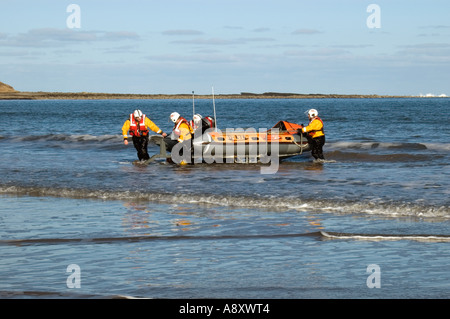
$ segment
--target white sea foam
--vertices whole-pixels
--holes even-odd
[[[450,242],[450,236],[446,235],[434,235],[422,234],[412,235],[390,234],[363,234],[341,233],[335,233],[322,231],[320,232],[325,238],[334,239],[349,239],[353,240],[376,241],[389,241],[408,240],[424,242]]]
[[[190,204],[212,206],[220,206],[279,211],[285,211],[292,210],[300,213],[307,212],[341,214],[374,215],[394,218],[405,217],[446,220],[450,220],[450,207],[427,205],[423,203],[412,203],[392,202],[388,203],[364,201],[327,200],[307,199],[287,197],[243,196],[232,195],[163,193],[123,191],[92,190],[86,189],[35,187],[0,186],[0,194],[26,196],[41,196],[94,199],[105,200],[130,200],[156,202],[164,204]]]

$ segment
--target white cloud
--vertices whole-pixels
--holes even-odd
[[[245,29],[241,26],[232,26],[228,25],[223,27],[226,29],[233,30],[241,30]]]
[[[314,29],[301,28],[303,29],[298,29],[292,32],[293,35],[310,35],[324,33],[318,30]]]
[[[407,45],[399,46],[400,50],[397,53],[397,55],[404,56],[420,57],[424,58],[428,58],[428,62],[434,60],[437,62],[443,62],[445,61],[450,62],[450,43],[420,43],[422,44]]]
[[[450,29],[450,26],[446,25],[430,25],[426,26],[422,26],[418,28],[431,29]]]
[[[197,30],[183,29],[177,29],[173,30],[167,30],[162,32],[163,35],[178,36],[186,36],[197,35],[201,35],[204,33],[202,32]]]
[[[134,32],[123,31],[115,32],[91,31],[86,31],[71,29],[43,28],[33,29],[25,33],[21,33],[13,35],[6,35],[0,36],[0,47],[32,47],[37,48],[54,47],[58,47],[72,43],[89,43],[101,41],[109,41],[113,42],[127,40],[138,40],[139,38],[138,34]]]
[[[338,48],[329,48],[323,47],[325,48],[320,48],[313,50],[289,50],[284,52],[285,56],[298,57],[309,57],[318,60],[325,58],[328,59],[331,57],[335,57],[339,56],[348,55],[350,54],[350,51]]]
[[[273,38],[265,37],[257,37],[239,38],[227,39],[215,37],[216,38],[197,38],[188,40],[184,40],[172,41],[171,43],[177,44],[181,44],[204,45],[235,45],[240,44],[238,45],[246,44],[254,42],[268,42],[277,41]]]
[[[183,40],[173,41],[170,43],[179,44],[183,44],[202,45],[228,45],[237,44],[240,42],[235,40],[230,40],[222,38],[215,37],[213,38],[198,38],[187,40]]]
[[[145,57],[145,59],[151,62],[158,63],[167,63],[171,65],[184,65],[210,63],[233,63],[239,60],[236,55],[230,55],[217,53],[215,54],[206,54],[199,53],[195,54],[189,55],[178,54],[174,54],[154,55]]]
[[[109,32],[99,33],[99,40],[111,41],[132,40],[138,40],[140,39],[139,35],[135,32],[123,31],[119,31],[117,32]]]

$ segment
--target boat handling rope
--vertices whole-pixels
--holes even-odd
[[[303,139],[303,135],[301,134],[299,134],[300,138],[300,145],[295,141],[295,137],[293,140],[294,144],[298,146],[300,149],[301,150],[300,155],[303,153],[303,145],[302,147]]]

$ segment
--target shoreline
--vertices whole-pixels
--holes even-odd
[[[0,94],[0,100],[54,100],[58,99],[71,100],[89,100],[112,99],[192,99],[192,94],[137,94],[113,93],[69,92],[6,92]],[[383,95],[335,94],[308,94],[286,93],[269,92],[263,93],[251,93],[243,92],[239,94],[220,94],[213,96],[217,99],[304,99],[339,98],[412,98],[420,96],[401,96]],[[212,95],[195,95],[195,99],[212,99]]]

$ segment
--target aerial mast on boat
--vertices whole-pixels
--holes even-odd
[[[215,132],[217,132],[217,124],[216,115],[215,102],[214,91],[214,87],[212,87],[212,91],[213,103],[214,119],[215,123]]]
[[[193,117],[195,114],[195,104],[194,95],[194,91],[192,91],[192,95],[193,107]]]

